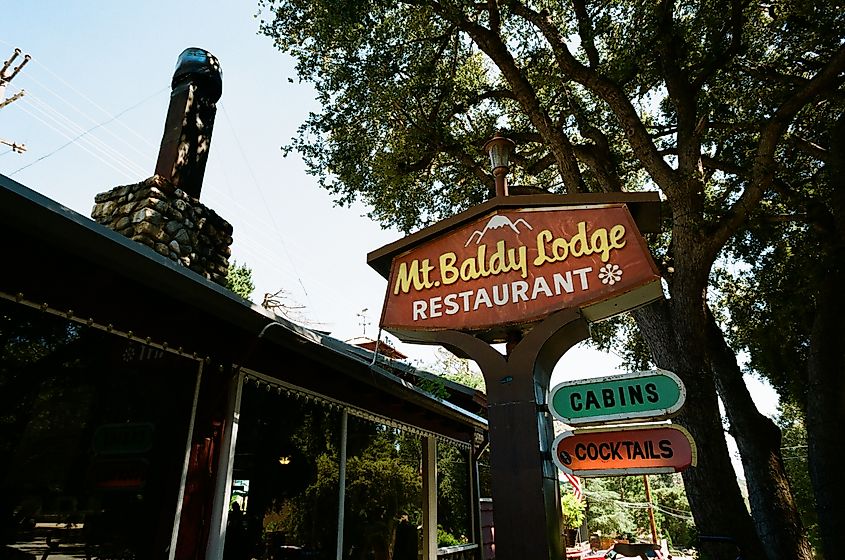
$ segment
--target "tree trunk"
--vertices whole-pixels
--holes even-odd
[[[731,426],[730,432],[734,437],[739,448],[747,484],[752,515],[757,532],[769,560],[812,560],[812,553],[787,478],[781,455],[781,432],[773,422],[758,411],[745,384],[734,353],[725,342],[724,336],[712,315],[708,313],[709,319],[707,344],[717,388]]]
[[[837,558],[841,545],[839,538],[845,523],[845,487],[842,480],[842,471],[845,464],[845,449],[842,432],[845,421],[845,373],[842,368],[845,361],[845,330],[842,326],[841,314],[845,306],[845,296],[840,272],[824,281],[817,296],[817,312],[811,336],[808,375],[806,418],[809,469],[815,497],[821,537],[825,558]]]
[[[706,323],[703,298],[699,295],[699,304],[694,304],[695,297],[675,297],[678,291],[673,289],[673,298],[655,303],[634,312],[635,319],[649,347],[655,363],[660,367],[676,373],[684,383],[687,390],[687,403],[675,421],[689,430],[696,444],[698,452],[698,465],[685,471],[683,475],[687,495],[699,534],[732,537],[741,545],[747,558],[764,558],[764,552],[741,494],[724,436],[712,374],[707,365],[705,345]],[[725,555],[718,557],[732,560],[735,556],[726,548],[716,552]]]
[[[822,277],[816,297],[816,314],[810,338],[806,415],[809,469],[815,497],[824,556],[831,559],[839,555],[839,533],[845,526],[845,487],[842,483],[842,470],[845,460],[842,432],[845,421],[845,335],[841,318],[845,303],[845,203],[845,188],[842,182],[845,177],[845,114],[838,120],[832,131],[830,155],[832,175],[830,182],[833,188],[830,203],[830,210],[833,217],[833,231],[828,232],[829,243],[824,254],[817,257],[826,259],[829,264],[829,273]]]

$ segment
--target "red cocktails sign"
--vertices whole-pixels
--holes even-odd
[[[622,203],[585,207],[560,207],[499,209],[418,245],[406,252],[393,257],[386,300],[381,323],[384,328],[402,337],[402,333],[451,329],[482,333],[510,325],[533,323],[560,309],[579,307],[587,320],[600,320],[662,297],[659,275],[630,213]]]
[[[604,476],[679,472],[696,465],[697,453],[695,444],[689,433],[681,426],[662,424],[617,427],[605,429],[580,429],[573,432],[564,432],[557,437],[552,446],[554,463],[565,472],[582,476]]]

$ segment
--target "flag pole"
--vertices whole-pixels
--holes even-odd
[[[650,489],[650,485],[648,475],[643,475],[643,479],[645,488],[646,499],[648,504],[648,509],[650,526],[652,537],[652,541],[654,544],[658,544],[657,534],[653,507]]]

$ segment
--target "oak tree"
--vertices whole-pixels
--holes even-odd
[[[707,292],[713,264],[731,239],[745,227],[780,181],[790,144],[802,142],[801,132],[819,116],[841,105],[842,72],[845,67],[842,10],[833,3],[754,2],[747,0],[566,1],[494,0],[262,0],[262,30],[282,50],[296,57],[298,76],[314,85],[323,108],[310,115],[286,150],[299,150],[318,182],[344,204],[358,199],[370,206],[372,219],[409,231],[485,200],[493,183],[480,148],[497,128],[518,143],[513,174],[523,191],[579,192],[657,189],[665,196],[668,218],[664,236],[651,241],[666,283],[668,298],[633,313],[655,363],[680,375],[688,389],[688,404],[678,420],[690,430],[700,449],[699,466],[683,474],[693,515],[701,533],[730,535],[743,542],[750,557],[809,558],[810,554],[780,460],[778,427],[757,411],[744,384],[735,357],[709,307]],[[721,398],[742,454],[753,517],[748,514],[736,484],[722,430],[716,395]]]

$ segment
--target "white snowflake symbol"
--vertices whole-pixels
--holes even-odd
[[[600,268],[598,276],[602,283],[612,285],[620,281],[623,273],[622,269],[616,264],[609,263]]]

